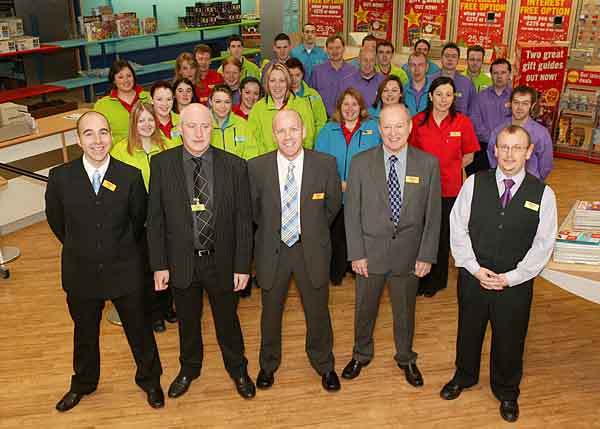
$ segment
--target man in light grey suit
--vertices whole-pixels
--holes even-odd
[[[333,336],[328,304],[329,290],[329,263],[331,255],[331,246],[329,228],[341,207],[341,186],[335,159],[325,154],[303,149],[302,144],[306,131],[299,114],[291,110],[281,110],[273,119],[273,133],[279,149],[251,160],[248,164],[252,205],[254,221],[257,225],[255,253],[257,280],[261,287],[262,300],[260,370],[257,380],[257,387],[264,389],[271,387],[274,382],[274,374],[281,361],[281,321],[290,280],[293,273],[301,297],[307,325],[306,350],[311,364],[322,377],[322,385],[328,391],[340,390],[339,379],[334,369]]]
[[[440,172],[437,159],[415,148],[406,146],[412,126],[409,111],[402,105],[394,105],[383,108],[378,122],[383,144],[359,154],[352,159],[346,194],[345,222],[348,248],[348,257],[356,274],[355,339],[352,358],[341,375],[348,380],[358,376],[362,368],[368,365],[374,355],[373,334],[380,298],[385,282],[389,281],[389,290],[393,313],[396,354],[394,358],[410,384],[416,387],[423,386],[423,378],[416,364],[417,355],[412,349],[418,277],[422,277],[430,271],[431,264],[436,262],[441,210]]]

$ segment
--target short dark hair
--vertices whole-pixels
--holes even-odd
[[[428,51],[431,47],[430,42],[428,40],[424,39],[418,39],[414,44],[414,48],[415,50],[417,46],[422,43],[426,44],[428,48]]]
[[[230,47],[231,43],[235,41],[237,41],[241,42],[242,46],[244,46],[244,41],[242,37],[240,35],[234,34],[228,38],[227,46]]]
[[[467,59],[471,52],[478,52],[485,56],[485,50],[482,46],[478,45],[473,45],[475,46],[468,47],[467,52]]]
[[[337,34],[327,37],[325,44],[326,48],[330,43],[332,43],[337,40],[338,40],[343,44],[341,45],[345,46],[345,42],[343,38],[340,34]]]
[[[537,102],[538,98],[538,92],[533,88],[529,86],[525,85],[521,85],[516,87],[515,87],[512,92],[510,97],[510,101],[512,102],[516,94],[519,94],[530,95],[533,106]]]
[[[288,70],[295,69],[299,69],[302,73],[304,77],[305,74],[305,70],[303,65],[301,61],[294,57],[290,57],[285,63],[285,64],[288,69]]]
[[[460,56],[460,49],[455,43],[451,42],[449,42],[443,46],[441,53],[443,55],[445,51],[449,49],[453,49],[457,51],[459,56]]]
[[[496,141],[493,143],[497,146],[498,141],[501,135],[506,134],[513,135],[519,133],[524,133],[527,139],[528,144],[528,148],[532,143],[531,137],[528,131],[524,128],[520,126],[511,124],[512,125],[508,125],[500,130],[496,136]]]
[[[499,59],[494,60],[490,66],[490,74],[493,70],[493,67],[496,65],[500,65],[504,64],[507,65],[509,73],[510,72],[512,72],[512,68],[511,64],[507,59],[503,58],[499,58]]]
[[[429,96],[427,107],[424,111],[424,116],[421,125],[425,125],[428,121],[432,114],[433,110],[433,103],[431,99],[435,91],[439,86],[446,85],[450,85],[454,93],[456,93],[456,87],[452,78],[445,76],[440,76],[433,80],[431,84],[428,92]],[[456,108],[456,96],[455,96],[449,110],[449,114],[452,122],[457,115]]]
[[[247,84],[253,83],[257,84],[259,87],[259,98],[262,98],[264,95],[264,91],[263,87],[261,83],[256,77],[252,76],[248,76],[241,80],[239,89],[241,93]]]
[[[199,44],[195,46],[193,52],[194,58],[196,58],[196,55],[199,53],[208,53],[212,58],[212,50],[210,46],[206,44]]]
[[[291,40],[289,36],[285,33],[280,33],[276,35],[274,39],[274,43],[278,42],[279,41],[286,41],[291,44]]]
[[[362,41],[361,45],[364,46],[367,41],[373,41],[377,42],[379,40],[372,34],[367,34],[362,40]]]
[[[174,90],[173,89],[172,84],[167,81],[163,80],[155,82],[151,87],[150,92],[151,97],[153,97],[155,92],[159,89],[162,88],[170,90],[172,94],[174,94]]]
[[[378,41],[376,48],[376,51],[378,51],[380,47],[389,47],[392,49],[392,53],[396,52],[395,51],[394,45],[389,41],[388,40]]]
[[[213,87],[210,97],[212,98],[216,92],[221,92],[225,93],[231,98],[229,99],[233,99],[233,93],[231,89],[225,84],[218,84]]]
[[[314,23],[310,22],[306,22],[303,26],[303,30],[304,30],[306,26],[312,26],[316,28],[317,27]]]
[[[126,60],[122,59],[118,59],[113,62],[109,71],[108,78],[114,89],[116,88],[115,81],[115,77],[119,72],[125,68],[128,68],[132,74],[134,86],[137,85],[137,77],[132,65]]]

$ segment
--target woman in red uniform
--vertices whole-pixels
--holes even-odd
[[[479,150],[479,145],[472,123],[468,117],[455,110],[455,87],[452,79],[445,77],[438,77],[430,85],[428,105],[425,111],[418,114],[412,119],[413,123],[412,133],[409,138],[409,144],[433,155],[439,159],[440,167],[442,198],[442,210],[440,236],[437,263],[433,265],[430,274],[420,279],[419,293],[429,297],[435,296],[436,292],[446,287],[448,278],[449,238],[450,234],[449,221],[449,215],[463,182],[463,168],[472,162],[474,153]]]

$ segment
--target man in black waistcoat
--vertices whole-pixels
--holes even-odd
[[[118,310],[126,336],[137,365],[135,381],[147,394],[148,403],[155,408],[164,406],[164,396],[160,385],[161,365],[150,322],[145,318],[143,289],[145,264],[142,251],[147,202],[145,189],[140,171],[109,156],[112,140],[110,127],[105,117],[98,112],[87,112],[79,119],[77,125],[79,144],[83,151],[83,157],[57,167],[50,171],[45,198],[48,224],[62,245],[62,284],[67,296],[67,303],[74,325],[73,375],[69,392],[57,403],[56,408],[63,413],[76,406],[83,396],[96,390],[100,373],[99,335],[101,318],[105,300],[110,299]]]
[[[255,385],[248,375],[242,332],[237,313],[238,292],[248,285],[252,251],[252,227],[247,168],[243,159],[211,146],[212,121],[209,109],[199,104],[191,104],[182,111],[180,126],[184,145],[163,152],[153,157],[151,163],[150,193],[147,226],[151,270],[154,272],[155,290],[163,290],[171,286],[177,311],[180,342],[180,371],[167,392],[172,399],[184,395],[192,381],[200,375],[203,357],[201,326],[204,289],[208,293],[218,341],[226,368],[241,396],[247,399],[255,397]]]
[[[479,172],[469,177],[462,188],[451,213],[451,249],[458,270],[458,295],[459,313],[455,376],[441,389],[440,396],[447,400],[457,399],[463,389],[478,383],[482,345],[489,320],[492,331],[490,373],[492,392],[500,402],[500,414],[505,421],[513,422],[518,419],[519,409],[517,400],[522,373],[524,348],[531,307],[533,282],[550,258],[557,233],[556,197],[550,187],[525,171],[525,164],[534,149],[527,131],[520,127],[511,125],[503,129],[498,135],[495,146],[498,168]]]

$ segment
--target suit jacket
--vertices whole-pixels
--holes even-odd
[[[418,183],[405,182],[402,198],[402,205],[399,224],[395,227],[391,220],[388,190],[384,161],[384,151],[381,145],[356,155],[352,160],[346,194],[345,221],[349,260],[368,258],[368,271],[379,274],[391,273],[404,275],[414,271],[416,261],[435,263],[437,258],[441,215],[441,191],[439,165],[436,158],[411,146],[407,146],[406,176],[418,177]]]
[[[315,288],[327,286],[329,281],[329,270],[331,254],[331,247],[329,227],[341,207],[341,186],[335,159],[329,155],[304,149],[304,156],[300,203],[301,238],[306,269]],[[281,238],[281,200],[277,161],[277,150],[249,161],[248,165],[253,214],[254,221],[257,225],[255,240],[255,257],[257,280],[261,287],[267,290],[273,287],[278,261]],[[320,200],[320,194],[324,194]]]
[[[47,220],[51,229],[62,244],[62,288],[69,294],[77,297],[110,299],[126,295],[142,287],[145,263],[142,254],[147,203],[146,193],[141,173],[138,169],[127,165],[111,157],[104,181],[115,185],[114,191],[102,185],[99,194],[95,194],[90,180],[84,168],[82,157],[54,168],[50,172],[45,196]]]
[[[151,160],[150,192],[147,225],[150,266],[152,271],[170,270],[170,285],[179,288],[188,288],[192,282],[194,270],[194,257],[193,222],[191,204],[183,168],[183,146],[179,146],[156,155]],[[214,243],[218,283],[223,289],[233,291],[233,273],[250,273],[252,242],[252,226],[246,162],[242,159],[212,146],[214,171],[213,188],[215,227]]]

